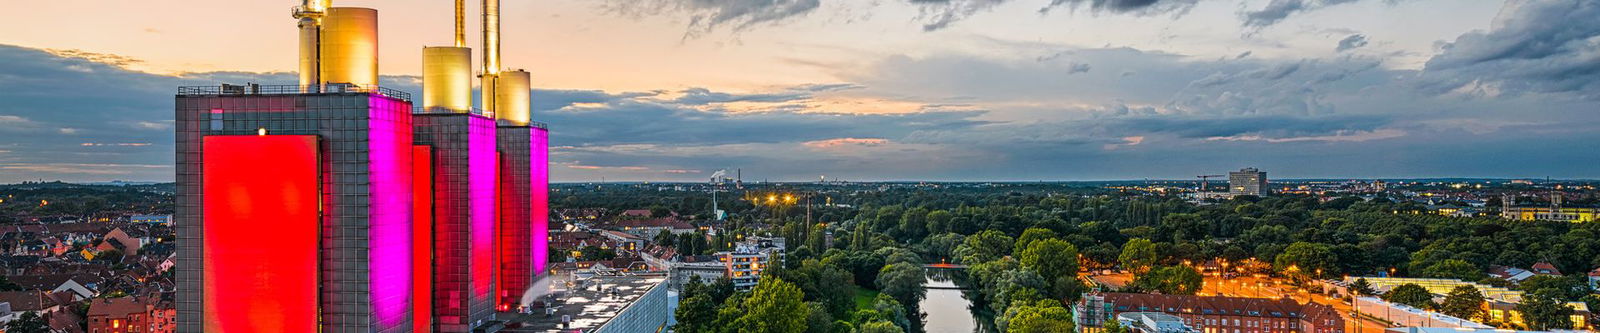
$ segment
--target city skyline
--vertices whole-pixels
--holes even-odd
[[[1275,178],[1408,178],[1412,177],[1597,178],[1595,144],[1600,137],[1600,73],[1588,69],[1600,47],[1589,41],[1600,32],[1600,4],[1573,0],[1486,2],[1448,1],[1154,1],[1142,7],[1119,1],[885,1],[873,4],[802,0],[798,1],[507,2],[507,28],[524,32],[507,40],[507,63],[525,66],[533,75],[533,118],[555,125],[551,172],[554,181],[696,181],[722,169],[744,169],[746,181],[869,180],[1026,180],[1183,179],[1252,166],[1271,172]],[[173,181],[171,86],[231,83],[293,84],[293,42],[282,3],[185,3],[166,6],[64,1],[27,5],[33,14],[0,24],[0,125],[0,184],[27,180],[108,181]],[[381,12],[383,86],[419,93],[420,46],[448,44],[446,1],[345,1],[341,5],[377,7]],[[82,23],[41,30],[45,18],[70,14]]]

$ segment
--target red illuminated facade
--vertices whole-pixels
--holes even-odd
[[[208,136],[203,139],[203,207],[208,214],[202,219],[204,260],[203,295],[205,331],[212,332],[310,332],[317,330],[318,314],[319,180],[317,139],[308,135],[285,135],[281,136]],[[263,230],[271,230],[272,237],[263,237]]]

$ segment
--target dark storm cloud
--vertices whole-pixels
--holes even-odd
[[[1366,36],[1361,34],[1353,34],[1339,41],[1335,52],[1344,52],[1366,46],[1368,44],[1368,40]]]
[[[1436,92],[1462,91],[1483,96],[1528,93],[1569,93],[1588,100],[1600,100],[1600,48],[1600,2],[1589,0],[1531,0],[1508,3],[1490,30],[1470,32],[1445,45],[1442,52],[1428,61],[1425,66],[1424,87]]]

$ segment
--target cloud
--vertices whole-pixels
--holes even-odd
[[[794,17],[803,16],[820,7],[820,0],[622,0],[610,2],[616,11],[636,15],[644,15],[669,12],[687,13],[690,17],[684,38],[691,38],[708,33],[720,27],[729,26],[736,32],[755,26],[780,22]]]
[[[1345,52],[1368,45],[1368,40],[1366,36],[1361,34],[1353,34],[1339,41],[1335,52]]]
[[[804,146],[821,149],[824,148],[833,148],[845,146],[877,146],[890,143],[888,140],[879,138],[838,138],[833,139],[810,141],[802,143]]]
[[[1243,25],[1247,27],[1261,28],[1276,24],[1296,13],[1315,10],[1331,6],[1357,2],[1362,0],[1271,0],[1266,6],[1258,10],[1243,12]]]
[[[1585,0],[1519,0],[1507,2],[1489,30],[1469,32],[1444,45],[1440,53],[1426,62],[1422,87],[1436,93],[1462,92],[1474,96],[1492,97],[1502,94],[1545,93],[1562,93],[1588,100],[1600,100],[1600,19],[1600,2]]]
[[[958,21],[968,18],[978,12],[983,11],[1004,3],[1009,0],[909,0],[909,2],[921,6],[920,16],[923,22],[923,31],[934,31],[943,29]]]
[[[1093,13],[1148,15],[1171,13],[1178,15],[1185,13],[1196,4],[1199,0],[1053,0],[1038,11],[1042,14],[1048,13],[1053,9],[1059,7],[1084,8]],[[957,22],[1010,1],[1011,0],[906,0],[911,3],[922,7],[919,17],[922,22],[924,31],[934,31],[944,29]]]
[[[1199,0],[1052,0],[1050,4],[1039,11],[1047,12],[1052,8],[1060,6],[1069,7],[1087,7],[1096,12],[1129,13],[1144,15],[1174,13],[1180,15],[1186,12],[1196,4]]]

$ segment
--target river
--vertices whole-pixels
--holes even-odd
[[[924,331],[928,333],[994,333],[993,318],[985,306],[980,305],[975,309],[968,293],[976,292],[960,290],[961,286],[958,280],[965,280],[963,271],[956,270],[930,269],[924,286],[928,287],[926,297],[919,305],[923,315]]]

